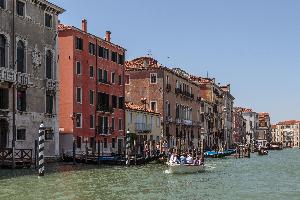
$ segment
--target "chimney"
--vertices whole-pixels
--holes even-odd
[[[84,19],[82,21],[82,31],[87,32],[87,21],[88,20]]]
[[[106,35],[105,40],[109,42],[110,42],[111,38],[111,32],[110,31],[106,31]]]

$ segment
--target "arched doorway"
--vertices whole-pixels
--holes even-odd
[[[7,146],[8,128],[8,124],[7,120],[3,119],[0,119],[0,149],[2,148],[6,148]]]

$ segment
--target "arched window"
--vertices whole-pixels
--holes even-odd
[[[4,36],[2,35],[0,35],[0,67],[5,67],[5,57],[6,55],[5,56],[6,51],[5,53],[6,40]]]
[[[53,56],[51,51],[49,50],[47,50],[46,55],[46,77],[47,79],[51,79],[53,78],[52,73],[53,69],[52,68],[52,64]]]
[[[17,70],[18,72],[25,73],[26,69],[25,71],[25,45],[23,41],[18,41],[17,46]]]

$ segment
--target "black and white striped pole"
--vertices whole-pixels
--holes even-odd
[[[40,176],[44,176],[44,150],[45,134],[45,128],[43,122],[40,125],[39,130],[38,147],[38,175]]]
[[[129,156],[130,141],[130,137],[129,128],[126,133],[126,139],[125,150],[125,154],[126,166],[129,166],[130,165]]]

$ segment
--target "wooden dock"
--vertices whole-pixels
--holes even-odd
[[[15,167],[18,168],[30,168],[33,162],[32,157],[32,149],[15,149],[14,155],[15,157]],[[13,166],[13,149],[11,148],[3,148],[5,149],[0,149],[0,167],[3,168],[12,168]]]

